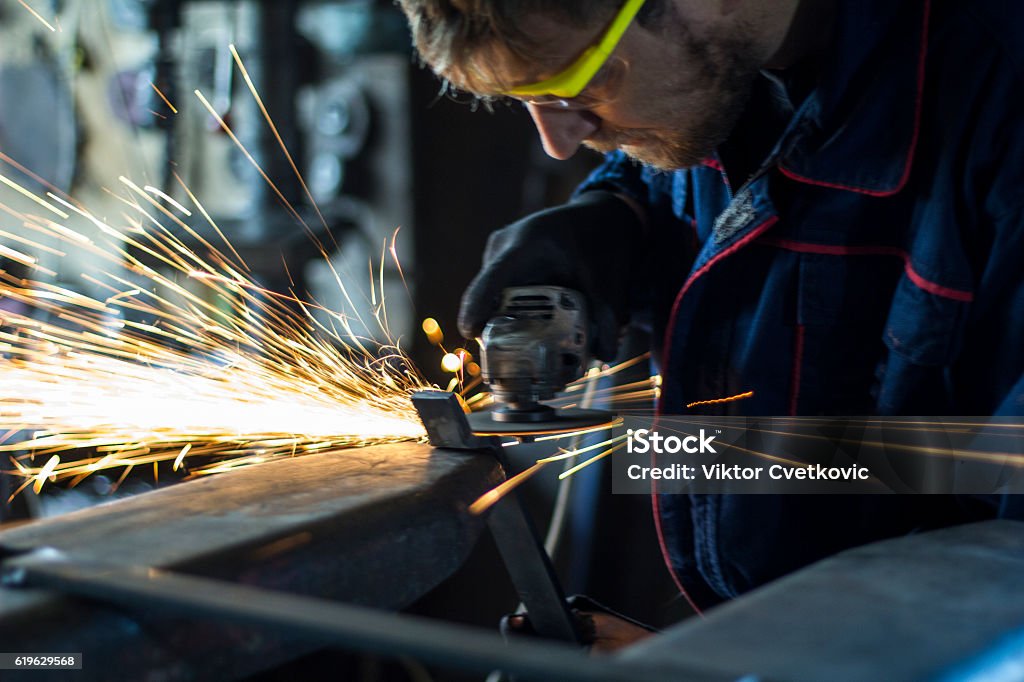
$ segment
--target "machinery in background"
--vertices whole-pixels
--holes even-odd
[[[376,303],[383,287],[391,333],[436,382],[447,380],[436,371],[439,355],[412,332],[421,317],[436,317],[446,330],[453,329],[458,296],[474,271],[488,231],[563,198],[597,160],[584,155],[555,169],[539,148],[528,115],[513,106],[488,113],[446,100],[435,77],[412,57],[407,26],[399,10],[389,0],[103,0],[52,0],[34,3],[32,9],[61,28],[52,32],[16,0],[0,0],[0,150],[52,185],[101,214],[118,216],[119,175],[146,183],[187,204],[186,184],[251,266],[258,281],[270,290],[310,293],[326,308],[351,307],[321,254],[321,246],[344,281],[360,318],[374,319],[367,260],[383,261],[383,272],[375,271]],[[66,289],[89,288],[78,276],[84,266],[37,253]],[[269,127],[227,48],[234,44],[277,128]],[[275,187],[270,187],[194,93],[198,88],[213,111],[227,123]],[[31,188],[43,186],[13,166],[0,161],[0,168]],[[96,233],[95,225],[75,217],[69,226],[88,237]],[[201,217],[188,223],[204,237],[218,239]],[[484,157],[490,168],[485,177],[477,171]],[[304,188],[292,168],[292,161],[307,181]],[[357,324],[354,333],[380,337]]]
[[[256,280],[268,290],[314,296],[321,305],[373,321],[367,259],[381,260],[383,246],[394,246],[402,267],[386,254],[382,272],[374,268],[374,284],[388,294],[391,336],[408,335],[414,327],[415,237],[411,79],[415,70],[403,17],[391,3],[354,0],[333,3],[292,0],[109,0],[97,3],[75,0],[34,3],[34,10],[61,28],[52,32],[16,0],[0,0],[0,153],[0,170],[40,191],[55,188],[74,197],[100,215],[118,215],[119,176],[156,188],[187,206],[192,192],[250,266]],[[42,255],[41,260],[67,288],[89,288],[77,277],[84,264]],[[188,223],[202,238],[218,244],[217,232],[197,213]],[[258,102],[228,48],[234,45],[259,98]],[[374,325],[353,328],[357,335],[384,340]],[[326,260],[328,256],[350,293],[344,297]],[[71,226],[89,237],[97,230],[84,219]],[[229,126],[239,145],[217,120]]]
[[[414,290],[412,167],[408,94],[409,48],[402,18],[390,4],[367,2],[186,2],[179,0],[152,0],[147,7],[150,28],[160,36],[152,68],[157,83],[166,83],[170,92],[183,91],[180,116],[167,117],[157,124],[167,130],[167,156],[193,193],[213,203],[208,209],[267,289],[315,298],[319,304],[371,323],[352,327],[356,335],[385,341],[374,320],[367,261],[375,260],[374,286],[383,286],[392,336],[407,334],[415,323],[407,288]],[[236,145],[205,105],[190,93],[193,84],[204,93],[215,113],[235,131],[251,158]],[[227,47],[234,45],[263,103],[257,102]],[[167,177],[165,191],[177,197],[184,191]],[[395,245],[401,266],[382,247]],[[348,295],[341,291],[334,272],[341,276]],[[166,106],[150,97],[150,108]]]
[[[193,194],[250,267],[253,279],[270,291],[315,298],[319,305],[368,322],[351,324],[353,335],[385,341],[376,321],[367,262],[372,258],[377,301],[383,288],[391,337],[409,336],[414,325],[415,268],[410,76],[414,70],[403,17],[390,3],[221,0],[69,0],[33,3],[33,9],[61,29],[53,32],[16,0],[0,0],[0,165],[0,171],[37,192],[63,192],[103,216],[120,217],[120,175],[158,189],[188,207]],[[113,483],[98,475],[96,484],[40,496],[24,495],[1,514],[52,516],[109,498]],[[98,265],[44,251],[34,254],[62,288],[96,293],[80,274]],[[228,49],[234,45],[274,125],[269,125]],[[219,235],[195,210],[188,226],[209,243],[221,244]],[[89,239],[101,236],[88,220],[71,215],[67,225]],[[205,248],[168,221],[167,226],[200,254]],[[33,213],[33,203],[5,198],[12,210]],[[118,495],[153,488],[149,479],[139,488],[128,479]],[[27,236],[58,252],[60,245],[34,233]],[[245,151],[218,125],[218,116],[232,129]],[[394,245],[406,278],[393,258],[382,249]],[[195,286],[192,293],[211,298],[208,287]],[[19,221],[7,221],[3,228],[18,233]],[[216,115],[192,92],[201,91]],[[189,280],[165,273],[188,288]],[[0,490],[12,487],[3,474]],[[340,292],[336,271],[348,294]]]

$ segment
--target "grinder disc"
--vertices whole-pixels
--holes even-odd
[[[494,419],[492,411],[482,411],[469,414],[467,418],[472,430],[476,435],[515,436],[531,436],[560,433],[568,433],[610,423],[615,419],[615,414],[607,411],[571,408],[555,410],[551,418],[543,421],[523,422],[498,421]]]

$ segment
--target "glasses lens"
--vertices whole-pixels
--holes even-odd
[[[521,98],[524,102],[537,107],[560,110],[579,110],[595,108],[615,102],[621,93],[623,84],[628,74],[629,68],[628,62],[618,56],[611,56],[577,97],[571,98],[561,98],[554,96],[540,96]]]
[[[474,111],[479,108],[483,108],[489,110],[494,104],[498,100],[492,96],[475,94],[464,90],[460,90],[450,83],[446,82],[437,97],[438,100],[442,98],[449,100],[458,104],[469,106]]]

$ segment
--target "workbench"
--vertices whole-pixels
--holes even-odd
[[[465,559],[486,524],[466,510],[469,504],[504,478],[494,457],[434,449],[425,444],[404,443],[311,454],[210,476],[68,514],[0,530],[0,557],[43,547],[56,548],[71,560],[173,569],[177,572],[390,610],[403,609],[454,572]],[[130,618],[117,609],[41,591],[0,589],[0,641],[5,652],[85,651],[90,664],[76,679],[141,679],[160,670],[162,680],[221,680],[255,672],[316,648],[315,642],[290,641],[251,629],[180,621],[162,617]],[[69,673],[31,672],[31,680],[62,679]]]

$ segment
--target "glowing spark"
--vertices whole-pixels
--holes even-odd
[[[0,244],[0,256],[3,256],[20,263],[29,267],[34,267],[38,261],[33,257],[14,250]]]
[[[798,467],[807,467],[811,466],[810,464],[778,456],[772,455],[766,452],[745,448],[734,443],[721,443],[722,446],[735,450],[744,452],[766,460],[773,461]],[[667,430],[672,432],[690,436],[697,435],[693,432],[678,428],[671,428],[664,423],[666,422],[659,422],[659,429],[663,431]]]
[[[650,353],[647,352],[610,367],[606,366],[600,370],[591,375],[592,370],[588,370],[586,375],[572,382],[566,390],[566,392],[579,390],[583,390],[587,382],[592,378],[612,376],[650,358]],[[654,375],[652,379],[658,387],[661,383],[661,379],[660,375]]]
[[[244,260],[237,252],[205,209],[177,173],[173,173],[176,180],[186,193],[191,201],[195,205],[209,225],[214,229],[220,239],[225,243],[242,267],[246,269]],[[204,239],[199,241],[215,252],[217,251],[212,247],[208,246]]]
[[[462,362],[458,355],[451,353],[446,353],[441,360],[441,366],[444,371],[452,373],[460,370],[462,366]]]
[[[755,391],[748,391],[743,393],[727,397],[693,402],[686,405],[687,408],[703,405],[718,404],[736,401],[753,397]]]
[[[460,397],[463,396],[471,390],[482,383],[482,377],[476,375],[476,377],[469,382],[469,383],[462,386],[459,392]],[[475,364],[474,362],[469,364]]]
[[[33,485],[33,491],[38,494],[41,490],[46,479],[53,475],[56,468],[60,462],[60,457],[54,454],[39,471],[35,477],[35,481]]]
[[[481,392],[466,399],[466,403],[474,410],[483,409],[493,403],[493,396],[489,393]]]
[[[178,114],[178,111],[159,88],[157,87],[155,83],[151,82],[150,81],[150,85],[155,92],[171,111],[174,114]]]
[[[19,0],[19,3],[26,9],[47,28],[52,32],[56,32],[58,30],[43,18],[39,13],[30,6],[23,0]]]
[[[602,389],[595,389],[591,392],[594,398],[603,397],[610,397],[616,400],[621,397],[626,396],[630,397],[643,396],[650,396],[656,391],[657,377],[650,377],[650,378],[638,381],[614,386]],[[642,387],[647,387],[646,389],[638,391],[633,390]],[[563,397],[558,400],[562,400],[571,399],[568,397]]]
[[[191,443],[189,443],[184,446],[175,459],[172,467],[172,471],[177,471],[182,465],[183,461],[185,457],[188,453],[191,448]]]
[[[250,163],[257,171],[265,182],[284,205],[293,218],[305,227],[305,223],[273,182],[223,119],[198,88],[194,93],[209,113]]]
[[[320,220],[328,235],[333,236],[325,219],[315,201],[306,183],[278,131],[255,86],[234,45],[229,45],[229,50],[263,116],[285,156],[289,164]]]
[[[555,440],[568,437],[576,437],[588,434],[612,429],[619,426],[623,423],[623,419],[617,419],[612,422],[581,430],[570,430],[545,436],[541,436],[534,439],[537,442],[551,440]]]
[[[427,337],[428,341],[433,345],[439,345],[443,340],[443,334],[437,321],[433,318],[426,318],[422,324],[422,329]]]
[[[0,182],[1,182],[22,195],[27,198],[57,215],[66,221],[70,215],[58,209],[51,204],[43,200],[34,194],[3,175],[0,175]]]
[[[574,449],[570,451],[561,450],[560,454],[537,460],[538,463],[547,463],[575,457],[581,454],[614,444],[627,438],[626,434],[594,444],[581,449]]]
[[[564,479],[591,465],[604,458],[625,447],[627,443],[623,442],[567,470],[563,472],[559,475],[559,480]]]
[[[190,217],[193,213],[160,189],[147,185],[142,189],[159,197],[185,215]]]
[[[400,278],[406,290],[406,293],[411,297],[411,293],[399,258],[398,257],[396,246],[397,237],[401,228],[400,226],[393,232],[389,251],[398,270]]]
[[[64,194],[60,189],[53,185],[44,178],[35,173],[1,151],[0,152],[0,159],[15,168],[41,185],[48,188],[51,192],[55,192],[60,194]]]
[[[1024,460],[1018,452],[993,452],[970,449],[955,449],[948,447],[923,446],[910,444],[846,438],[835,438],[804,433],[797,431],[790,432],[767,429],[747,429],[752,432],[823,441],[830,443],[838,442],[855,444],[864,448],[876,448],[889,451],[896,450],[918,453],[935,457],[950,457],[969,460],[1005,464],[1009,466],[1024,466]],[[778,458],[774,459],[800,466],[809,466],[811,465]],[[992,425],[979,422],[973,426],[987,427]],[[798,421],[813,423],[813,420],[802,419]],[[938,432],[945,432],[945,423]],[[920,431],[931,431],[931,429],[925,428]],[[740,449],[734,444],[728,446]],[[765,454],[764,458],[773,458]],[[1018,424],[1011,428],[1019,428]]]
[[[540,461],[529,468],[510,478],[484,494],[469,506],[470,513],[477,515],[481,514],[499,501],[517,487],[526,481],[546,465]]]

